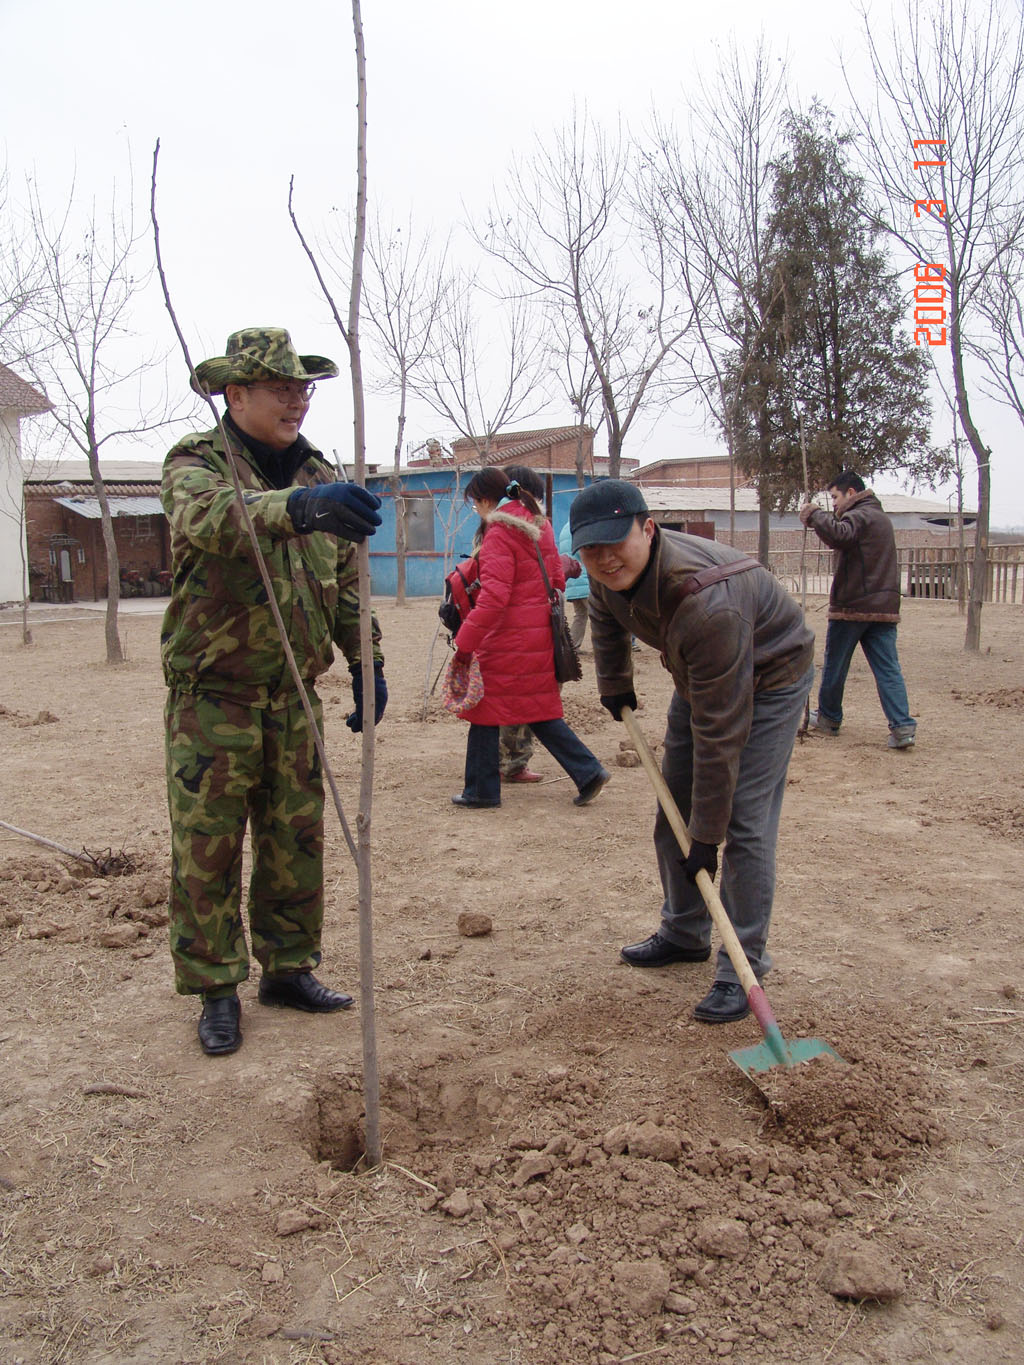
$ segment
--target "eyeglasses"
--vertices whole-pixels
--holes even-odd
[[[245,386],[249,388],[258,388],[272,394],[280,404],[285,405],[296,399],[304,403],[308,403],[315,392],[315,383],[288,385],[259,382],[255,382]]]

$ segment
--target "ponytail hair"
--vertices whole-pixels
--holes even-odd
[[[510,476],[511,470],[493,466],[489,466],[476,472],[467,485],[464,496],[465,502],[481,498],[496,504],[506,498],[519,501],[534,515],[541,515],[541,508],[536,498],[520,480]]]

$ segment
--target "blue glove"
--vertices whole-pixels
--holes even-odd
[[[295,490],[289,496],[286,506],[297,534],[307,534],[315,531],[326,532],[344,540],[360,543],[382,523],[378,510],[382,501],[357,483],[333,482]]]
[[[355,733],[361,732],[363,727],[363,685],[361,664],[350,669],[352,676],[352,687],[355,709],[346,719],[347,726]],[[383,673],[383,662],[374,662],[374,689],[375,725],[379,723],[384,714],[388,698],[388,689]]]
[[[622,706],[628,706],[634,713],[637,708],[637,699],[634,691],[599,697],[602,706],[609,710],[616,722],[622,722]]]
[[[718,869],[718,854],[717,845],[696,840],[692,840],[689,854],[683,865],[683,871],[688,880],[695,884],[698,871],[705,870],[713,881]]]

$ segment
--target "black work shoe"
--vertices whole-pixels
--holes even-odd
[[[452,804],[462,807],[473,808],[491,808],[500,806],[500,800],[496,801],[484,801],[475,799],[467,796],[463,793],[451,797]]]
[[[573,800],[573,804],[577,806],[586,806],[595,800],[600,794],[606,784],[610,781],[611,775],[607,770],[601,768],[597,775],[591,779],[580,789],[578,794]]]
[[[309,970],[277,976],[263,975],[259,983],[258,996],[260,1004],[293,1008],[308,1012],[331,1012],[348,1008],[354,1003],[351,996],[328,988],[320,983]]]
[[[711,951],[710,947],[693,949],[683,948],[664,938],[659,932],[656,932],[641,942],[623,947],[620,952],[621,958],[631,965],[641,967],[658,967],[677,962],[704,962],[709,959]]]
[[[715,982],[706,996],[694,1007],[693,1017],[700,1021],[710,1023],[724,1023],[737,1021],[746,1017],[751,1012],[746,995],[741,985],[729,982]]]
[[[199,1042],[207,1055],[222,1055],[235,1052],[242,1044],[240,1025],[240,1003],[236,994],[217,998],[205,998],[198,1026]]]

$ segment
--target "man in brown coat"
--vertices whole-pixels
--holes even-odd
[[[896,641],[900,609],[899,571],[893,528],[877,497],[857,474],[843,470],[828,486],[834,515],[807,502],[800,510],[800,517],[834,553],[833,580],[817,712],[811,717],[811,730],[824,735],[837,735],[843,718],[842,704],[847,672],[859,642],[875,678],[878,695],[889,726],[888,747],[900,750],[914,746],[916,731],[899,662]]]
[[[715,542],[657,527],[637,486],[618,480],[601,480],[577,495],[569,511],[573,553],[582,559],[590,578],[589,612],[600,702],[620,721],[624,705],[634,709],[632,634],[660,653],[675,685],[668,711],[662,771],[691,835],[691,850],[685,860],[663,811],[656,817],[654,840],[664,896],[659,929],[643,941],[623,948],[620,956],[633,967],[651,968],[710,959],[711,920],[695,882],[699,870],[716,876],[719,844],[723,844],[721,898],[755,976],[760,980],[772,966],[767,941],[775,883],[776,844],[788,763],[813,676],[813,637],[793,599],[758,562]],[[725,948],[718,953],[711,991],[694,1007],[694,1018],[712,1024],[742,1019],[750,1007]]]

